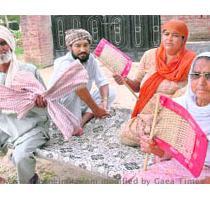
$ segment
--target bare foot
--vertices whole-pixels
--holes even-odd
[[[84,114],[82,117],[81,127],[85,127],[83,126],[94,117],[94,114],[92,113],[87,112],[85,113]]]
[[[4,178],[0,177],[0,184],[5,184],[6,182],[6,180]]]
[[[81,128],[80,127],[74,135],[75,136],[81,136],[83,133],[83,129]]]

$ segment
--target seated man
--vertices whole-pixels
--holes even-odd
[[[22,119],[17,119],[17,114],[6,110],[0,109],[0,156],[4,156],[7,152],[7,148],[8,142],[13,149],[12,160],[16,166],[18,178],[19,183],[38,183],[38,176],[35,172],[35,166],[36,162],[34,154],[37,148],[38,148],[45,144],[49,138],[48,135],[48,117],[47,113],[43,107],[46,107],[46,101],[42,97],[38,95],[35,102],[36,106]],[[24,70],[32,72],[39,81],[44,84],[35,66],[30,64],[25,64],[17,61],[14,53],[15,51],[15,41],[12,33],[8,29],[3,26],[0,26],[0,83],[10,88],[15,74],[20,70]],[[4,182],[4,181],[0,176],[0,182]]]
[[[81,126],[83,127],[91,118],[95,117],[102,118],[108,115],[108,111],[115,97],[115,94],[112,88],[110,88],[108,82],[103,73],[98,62],[90,52],[90,46],[92,42],[92,38],[89,32],[83,29],[72,29],[66,31],[66,38],[65,36],[66,45],[69,51],[66,55],[62,57],[55,60],[54,65],[54,71],[52,77],[50,81],[50,86],[54,83],[65,68],[69,66],[75,59],[79,59],[86,69],[89,76],[89,80],[86,88],[80,89],[70,95],[66,95],[65,97],[61,99],[61,103],[67,108],[76,116],[81,120]],[[98,89],[91,91],[92,85],[94,81]]]

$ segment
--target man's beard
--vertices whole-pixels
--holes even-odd
[[[83,58],[80,58],[79,56],[80,54],[76,56],[72,51],[71,54],[72,52],[72,57],[75,59],[79,59],[81,63],[84,63],[88,61],[89,57],[90,54],[88,53],[83,53],[87,55],[81,57]],[[81,54],[83,54],[82,52]]]
[[[8,51],[8,52],[0,54],[0,64],[5,64],[10,62],[12,58],[12,54],[11,51]]]

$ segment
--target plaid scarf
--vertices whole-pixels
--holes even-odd
[[[57,101],[66,94],[69,94],[74,91],[81,87],[83,87],[87,84],[88,78],[87,72],[82,65],[77,59],[67,68],[53,85],[47,90],[45,90],[44,86],[39,82],[31,72],[23,71],[18,71],[14,77],[11,87],[7,87],[3,85],[0,85],[0,109],[11,110],[17,113],[17,118],[23,118],[27,113],[30,110],[34,107],[37,95],[42,95],[47,102],[47,110],[54,123],[55,123],[62,133],[64,137],[67,141],[72,135],[76,135],[81,134],[82,130],[80,126],[80,120],[74,116],[74,115]]]

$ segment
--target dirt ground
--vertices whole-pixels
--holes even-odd
[[[53,183],[114,183],[114,181],[105,179],[96,174],[91,174],[91,175],[86,172],[81,170],[60,165],[59,163],[55,163],[47,160],[37,159],[37,171],[39,175],[41,183],[48,183],[46,184]],[[113,107],[123,108],[127,108],[132,109],[135,103],[135,98],[125,86],[120,86],[113,80],[111,72],[107,68],[103,67],[103,70],[107,77],[110,83],[115,89],[117,93],[116,99],[113,105]],[[17,183],[16,171],[14,166],[10,159],[11,151],[9,151],[7,155],[2,158],[0,156],[0,176],[6,179],[6,183],[13,184]],[[49,79],[52,73],[53,67],[49,67],[44,69],[40,70],[40,72],[46,84],[48,84]],[[133,78],[137,70],[138,63],[134,63],[128,77]]]

